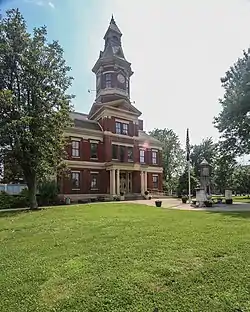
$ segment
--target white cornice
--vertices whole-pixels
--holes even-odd
[[[84,131],[80,132],[76,132],[72,131],[73,132],[65,132],[64,135],[66,137],[80,138],[88,140],[91,139],[89,140],[94,140],[103,141],[103,134],[101,131],[101,135],[97,135],[94,133],[90,133],[92,132],[85,133]]]

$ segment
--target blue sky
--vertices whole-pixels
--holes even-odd
[[[54,39],[59,40],[65,51],[65,58],[72,69],[72,74],[75,78],[72,91],[77,96],[74,102],[76,111],[88,112],[94,99],[94,93],[88,94],[87,89],[95,89],[95,78],[91,70],[104,43],[102,39],[113,13],[116,21],[123,34],[123,45],[126,58],[132,63],[132,67],[135,73],[132,77],[131,84],[131,100],[136,102],[136,107],[142,111],[146,130],[156,128],[172,128],[184,143],[186,128],[190,127],[190,140],[192,144],[197,143],[207,136],[218,138],[217,130],[212,125],[213,116],[217,115],[220,110],[218,99],[223,93],[220,84],[220,79],[225,72],[250,45],[250,38],[246,32],[250,27],[250,2],[246,0],[161,0],[147,1],[139,0],[135,1],[109,0],[5,0],[1,6],[2,11],[8,8],[19,7],[27,22],[30,30],[35,26],[47,25],[50,40]]]

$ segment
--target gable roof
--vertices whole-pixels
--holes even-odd
[[[111,102],[105,103],[97,103],[97,102],[93,104],[89,113],[89,118],[90,118],[95,115],[98,111],[100,111],[104,109],[117,109],[122,110],[125,112],[126,112],[130,113],[139,117],[142,113],[134,106],[128,101],[124,99],[119,99],[121,100],[116,100]]]
[[[149,143],[149,145],[152,144],[156,145],[154,146],[162,147],[162,143],[157,139],[151,136],[144,131],[143,130],[139,130],[138,134],[139,136],[139,141],[143,143]]]

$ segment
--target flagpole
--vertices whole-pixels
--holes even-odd
[[[189,204],[191,204],[191,183],[190,166],[190,147],[189,134],[189,130],[187,127],[186,140],[186,146],[187,158],[188,174],[188,196]]]
[[[191,204],[191,183],[190,168],[190,158],[188,161],[188,190],[189,204]]]

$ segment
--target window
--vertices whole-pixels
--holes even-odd
[[[144,150],[140,150],[140,163],[144,163],[145,161],[145,151]]]
[[[97,180],[98,176],[98,173],[91,173],[91,190],[97,190],[98,188],[98,184],[97,182],[98,178]]]
[[[72,189],[80,189],[80,172],[71,172],[71,179],[72,185]]]
[[[112,145],[112,159],[118,159],[118,145]]]
[[[96,143],[91,143],[91,153],[90,158],[92,158],[97,159],[98,157],[98,151],[97,153],[98,149],[98,144]]]
[[[120,161],[123,162],[124,162],[125,154],[125,147],[124,146],[120,146]]]
[[[128,124],[124,124],[126,123],[122,124],[122,134],[127,135],[128,135]]]
[[[78,141],[72,141],[72,157],[79,157],[80,155],[80,142]]]
[[[107,73],[106,75],[105,73],[105,87],[107,88],[111,88],[111,73]]]
[[[157,151],[152,151],[152,164],[157,164]]]
[[[120,122],[116,122],[116,132],[117,134],[121,134],[121,123]]]
[[[158,189],[158,175],[153,175],[153,187],[154,189]]]
[[[121,134],[128,135],[128,124],[126,123],[116,122],[116,132],[117,134]]]
[[[128,93],[129,90],[129,79],[126,79],[126,89]]]
[[[133,147],[128,147],[128,161],[133,161]]]

